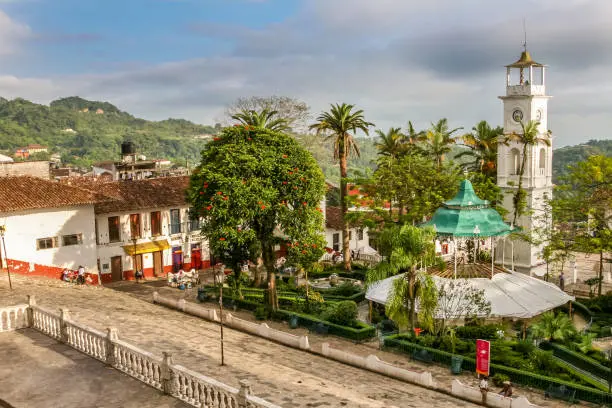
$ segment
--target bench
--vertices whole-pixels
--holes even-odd
[[[554,398],[564,400],[573,403],[575,400],[575,396],[576,390],[568,389],[565,385],[557,386],[550,385],[545,392],[545,398]]]
[[[421,349],[420,350],[416,350],[412,353],[411,358],[414,360],[420,361],[429,364],[433,363],[433,355],[429,352],[427,350]]]

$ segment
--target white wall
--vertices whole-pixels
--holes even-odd
[[[369,239],[368,232],[367,228],[364,229],[363,240],[358,240],[358,233],[357,228],[352,228],[349,230],[351,233],[351,239],[349,242],[349,246],[350,250],[355,250],[369,245]],[[325,235],[327,243],[326,245],[330,248],[333,248],[333,234],[338,232],[340,241],[339,242],[339,250],[342,251],[342,231],[326,228],[325,231]]]
[[[58,209],[50,209],[32,210],[14,213],[0,214],[0,224],[6,225],[6,233],[5,237],[6,249],[9,259],[18,260],[31,263],[31,269],[35,264],[65,268],[77,269],[79,265],[83,265],[87,271],[93,273],[97,273],[97,265],[94,223],[95,219],[93,205],[86,206],[70,207]],[[37,238],[58,237],[59,248],[37,250]],[[62,246],[62,235],[82,234],[82,244],[67,246]]]

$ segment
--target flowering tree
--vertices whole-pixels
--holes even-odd
[[[224,129],[201,153],[202,160],[192,176],[187,197],[202,218],[202,233],[208,238],[211,249],[225,261],[235,261],[232,254],[253,258],[261,257],[268,274],[269,302],[274,309],[278,306],[275,285],[275,246],[282,243],[290,243],[288,257],[319,258],[323,254],[324,240],[322,235],[323,215],[319,205],[324,196],[324,177],[314,158],[292,138],[285,134],[251,126],[236,125]],[[235,248],[251,248],[251,251],[236,251]],[[253,248],[257,248],[258,254],[251,253]],[[233,259],[224,259],[225,254]]]

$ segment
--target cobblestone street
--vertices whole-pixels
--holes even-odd
[[[35,295],[39,305],[52,308],[67,307],[75,319],[96,328],[117,327],[121,338],[158,355],[163,351],[173,352],[175,362],[236,387],[240,379],[248,379],[252,384],[254,394],[285,407],[470,407],[476,405],[433,391],[348,366],[308,353],[296,350],[230,329],[225,329],[225,352],[226,366],[220,367],[219,326],[151,303],[151,293],[156,289],[164,296],[184,296],[183,292],[167,287],[157,287],[164,283],[137,284],[129,282],[115,283],[115,289],[91,286],[73,286],[57,281],[28,279],[18,276],[13,278],[14,290],[9,292],[6,276],[2,276],[0,283],[0,305],[23,303],[27,294]],[[451,377],[446,368],[434,366],[420,366],[408,360],[406,356],[377,350],[375,343],[357,345],[335,337],[310,335],[311,345],[316,350],[324,340],[334,346],[360,355],[375,354],[382,359],[404,367],[432,371],[437,382],[450,390]],[[546,407],[566,406],[561,403],[543,400],[541,391],[533,393],[523,389],[516,389],[517,394],[526,396],[533,402]],[[463,374],[460,379],[465,382],[474,383],[473,374]],[[287,330],[286,324],[273,322],[269,326]],[[250,313],[237,312],[240,318],[252,318]],[[304,329],[296,329],[293,333],[300,334]]]

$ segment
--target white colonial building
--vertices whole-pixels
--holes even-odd
[[[92,193],[78,188],[30,176],[17,176],[15,177],[0,177],[0,226],[4,228],[4,238],[5,248],[0,244],[1,263],[3,268],[10,267],[11,271],[26,275],[42,276],[60,279],[64,268],[75,270],[81,265],[85,267],[94,282],[97,282],[96,246],[94,220],[94,205],[96,198]]]
[[[525,151],[526,157],[525,168],[522,180],[522,187],[526,192],[526,201],[528,213],[519,217],[516,224],[526,232],[547,227],[544,206],[545,201],[552,198],[552,138],[548,129],[547,105],[550,96],[546,95],[545,80],[546,65],[534,62],[526,48],[518,61],[506,67],[506,95],[499,97],[503,101],[504,123],[504,135],[522,134],[521,123],[526,124],[531,120],[540,122],[538,138],[550,142],[548,144],[542,141],[533,146],[527,146]],[[497,180],[504,194],[504,207],[509,211],[508,218],[512,221],[514,212],[513,197],[519,182],[519,171],[523,158],[523,145],[518,142],[511,142],[507,145],[499,144],[498,151]],[[516,269],[525,272],[531,272],[544,263],[541,255],[542,247],[518,240],[507,240],[497,253],[497,261],[501,264],[503,255],[505,266],[513,263]],[[550,217],[547,222],[552,222]]]
[[[335,207],[327,206],[325,209],[325,235],[328,249],[329,248],[336,252],[342,252],[342,213],[340,207]],[[349,229],[349,249],[354,252],[354,256],[362,253],[367,254],[372,254],[372,250],[369,245],[369,238],[367,228],[352,226]]]

